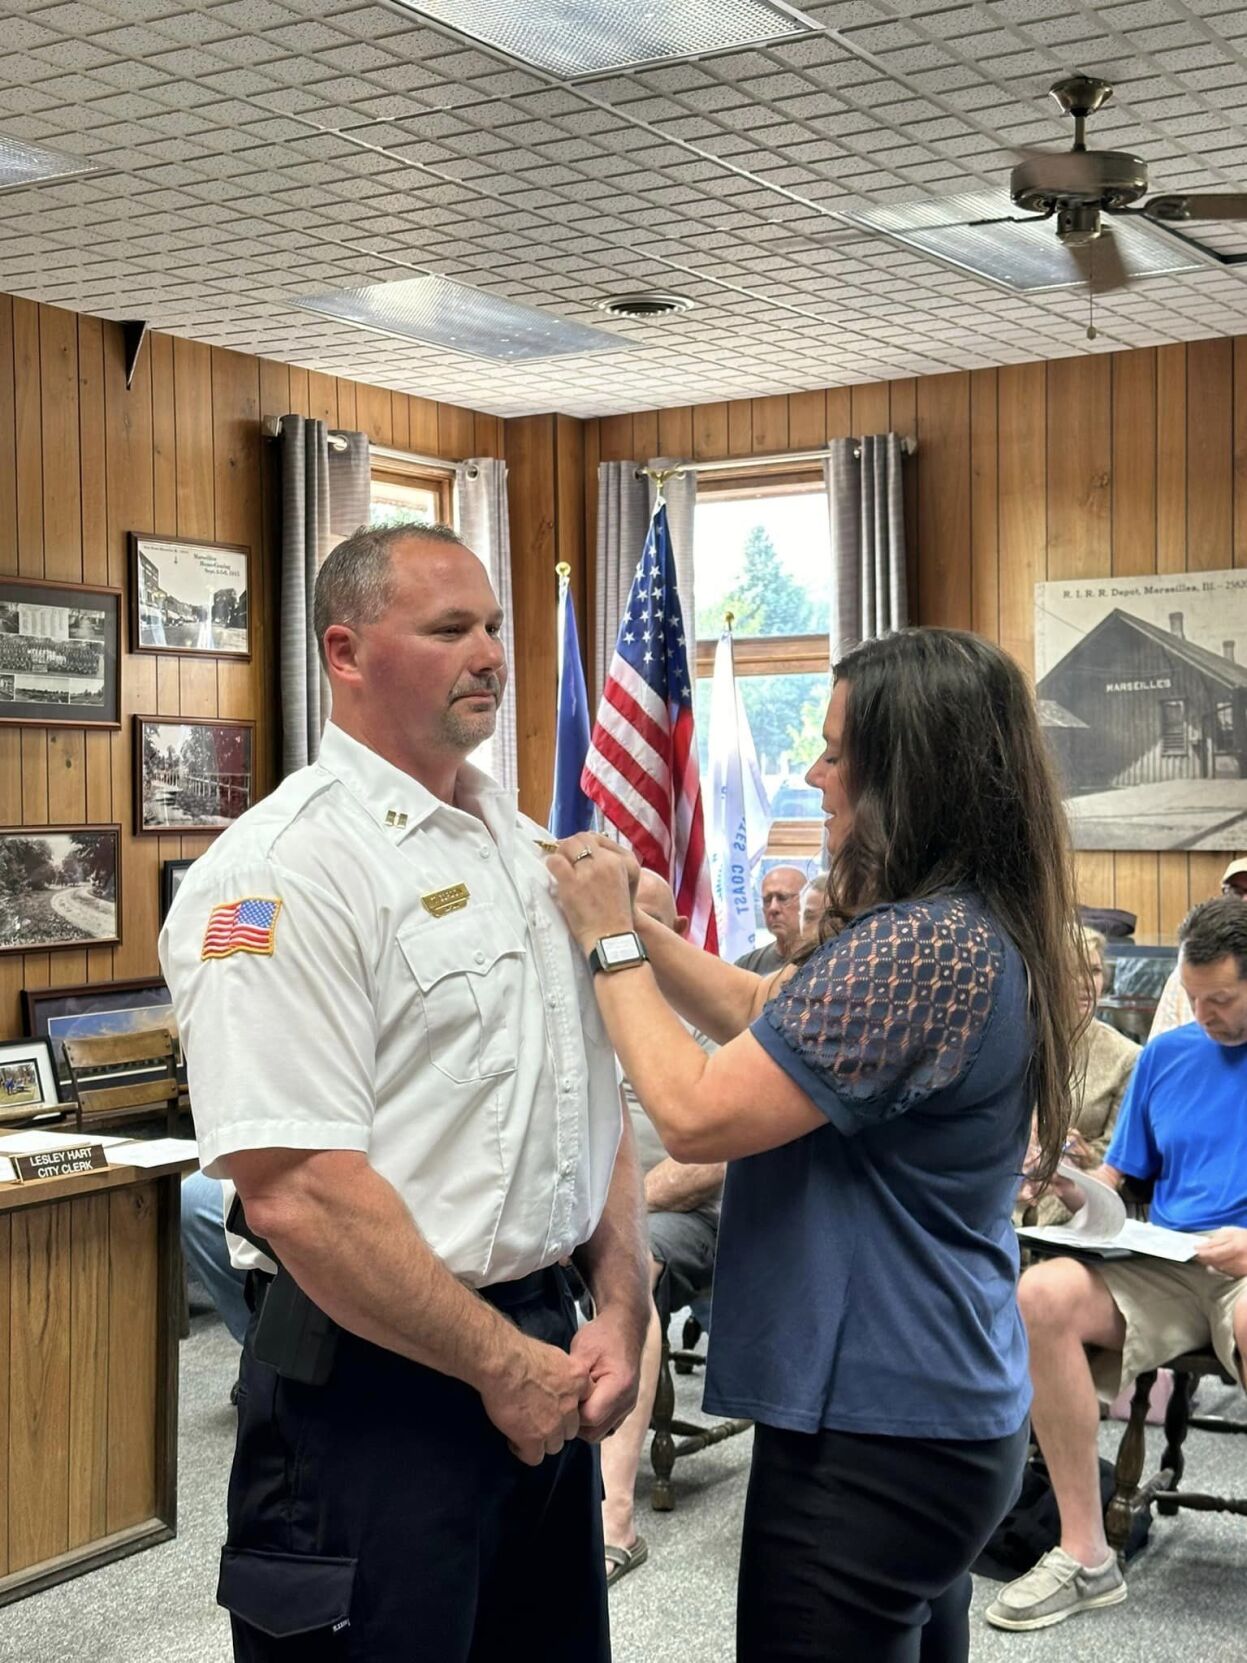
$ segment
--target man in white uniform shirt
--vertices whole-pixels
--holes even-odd
[[[523,1654],[551,1663],[603,1663],[609,1658],[596,1443],[628,1415],[650,1302],[638,1169],[586,963],[553,900],[538,827],[517,813],[514,798],[464,760],[493,730],[506,675],[497,601],[481,561],[445,528],[358,532],[329,556],[316,583],[315,630],[334,699],[319,757],[230,827],[187,876],[161,936],[161,957],[184,1041],[203,1166],[236,1185],[247,1229],[273,1256],[233,1239],[235,1264],[250,1264],[254,1317],[241,1363],[239,1425],[218,1598],[230,1611],[238,1663],[331,1659],[484,1663]],[[292,1287],[330,1320],[331,1362],[312,1369],[281,1314]],[[595,1300],[595,1319],[578,1331],[561,1262],[573,1254]]]

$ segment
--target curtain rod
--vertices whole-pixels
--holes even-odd
[[[384,446],[370,445],[370,457],[412,463],[449,475],[453,474],[458,464],[455,460],[434,457]],[[265,437],[277,439],[281,433],[281,417],[267,417],[261,426]],[[348,441],[342,432],[330,430],[328,434],[328,443],[333,450],[342,451],[348,449]]]
[[[805,451],[773,454],[698,462],[681,463],[678,471],[692,473],[731,471],[742,471],[755,467],[823,461],[833,453],[829,447]],[[917,453],[917,441],[911,437],[906,436],[901,438],[901,450],[908,457]],[[854,449],[854,459],[860,459],[860,446]]]

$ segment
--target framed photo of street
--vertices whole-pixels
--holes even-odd
[[[246,660],[251,657],[250,595],[251,551],[247,546],[187,540],[134,532],[130,533],[131,619],[131,644],[133,652],[212,656]]]
[[[0,577],[0,724],[120,728],[120,645],[121,591],[115,588]]]
[[[250,721],[135,716],[134,743],[135,773],[135,832],[142,834],[217,831],[231,825],[254,801],[254,723]]]
[[[0,954],[115,944],[120,941],[120,826],[85,826],[0,828]]]

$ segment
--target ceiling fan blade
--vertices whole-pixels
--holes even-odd
[[[1054,151],[1039,147],[1020,147],[1010,150],[1018,164],[1025,164],[1030,171],[1031,182],[1042,180],[1043,189],[1051,190],[1054,194],[1099,195],[1100,177],[1097,165],[1087,151]]]
[[[1105,227],[1096,239],[1081,245],[1066,245],[1068,253],[1095,295],[1117,291],[1129,285],[1131,279],[1123,260],[1119,246],[1109,229]]]
[[[1146,217],[1159,221],[1192,221],[1196,220],[1223,221],[1247,220],[1247,194],[1233,193],[1170,193],[1156,196],[1143,205],[1142,212]]]

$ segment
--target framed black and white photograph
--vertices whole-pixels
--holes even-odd
[[[136,716],[134,745],[136,778],[135,831],[142,834],[220,830],[234,822],[254,801],[254,722],[219,719],[197,720]]]
[[[1101,850],[1232,850],[1247,841],[1247,572],[1222,571],[1048,582],[1036,586],[1036,695],[1045,732],[1062,776],[1074,847]]]
[[[250,614],[250,550],[245,546],[160,537],[146,533],[130,533],[132,649],[137,652],[196,654],[248,659],[251,655]]]
[[[23,1111],[34,1111],[45,1106],[54,1106],[60,1101],[50,1044],[47,1038],[28,1038],[0,1042],[0,1120]]]
[[[163,980],[156,977],[70,986],[24,989],[22,995],[24,1025],[28,1035],[49,1042],[57,1087],[66,1101],[72,1096],[68,1065],[63,1054],[64,1040],[140,1033],[153,1028],[166,1028],[177,1038],[177,1028],[169,991]],[[148,1069],[139,1069],[133,1082],[122,1078],[116,1083],[138,1083],[139,1076],[153,1072]],[[185,1080],[185,1066],[179,1052],[179,1077]]]
[[[160,908],[160,919],[162,924],[185,875],[196,857],[188,857],[163,861],[161,869]]]
[[[0,953],[105,945],[120,941],[120,827],[102,826],[0,828]]]
[[[2,578],[0,582],[0,724],[120,728],[120,637],[121,599],[120,590],[49,581]]]

